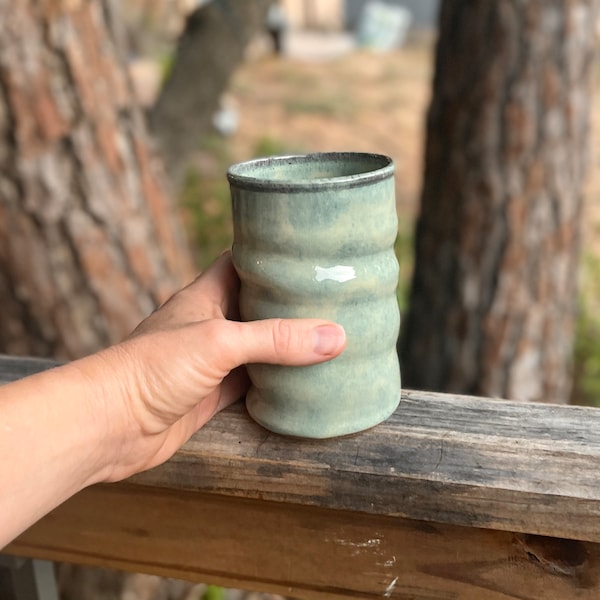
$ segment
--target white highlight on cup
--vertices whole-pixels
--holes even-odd
[[[321,282],[327,280],[335,281],[341,283],[349,281],[356,278],[356,272],[353,266],[338,265],[326,268],[319,266],[315,266],[315,278],[317,282]]]

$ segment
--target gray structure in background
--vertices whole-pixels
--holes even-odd
[[[412,27],[419,29],[427,29],[436,27],[440,0],[378,0],[387,4],[405,7],[412,13]],[[368,0],[346,0],[345,7],[344,23],[346,28],[350,30],[356,30],[358,21],[363,7]]]

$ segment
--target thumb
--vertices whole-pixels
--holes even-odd
[[[314,364],[329,360],[339,355],[346,346],[346,336],[343,328],[339,325],[326,321],[314,319],[269,319],[246,322],[225,322],[237,330],[226,337],[230,346],[228,354],[234,361],[233,367],[249,363],[263,363],[299,366]]]

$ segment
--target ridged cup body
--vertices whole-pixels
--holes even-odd
[[[304,367],[287,367],[259,364],[247,367],[253,385],[247,396],[247,408],[252,417],[269,430],[298,437],[323,438],[350,434],[373,426],[386,419],[397,407],[400,397],[400,375],[396,346],[400,320],[397,299],[398,265],[393,249],[397,228],[392,160],[384,156],[358,153],[326,153],[302,156],[261,159],[235,165],[227,172],[231,190],[234,230],[233,261],[241,280],[240,311],[243,321],[279,317],[317,317],[340,323],[346,330],[347,346],[342,355],[327,363]]]

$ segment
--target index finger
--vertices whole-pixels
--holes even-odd
[[[229,319],[238,319],[238,298],[240,283],[232,261],[231,251],[227,250],[205,271],[180,293],[192,296],[201,304],[211,303],[219,307],[223,316]]]
[[[239,288],[239,280],[232,263],[230,252],[225,252],[204,272],[200,275],[190,284],[175,294],[159,308],[143,321],[138,326],[130,336],[133,337],[153,330],[174,328],[193,322],[200,322],[208,319],[221,318],[238,319],[238,313],[237,300]]]

